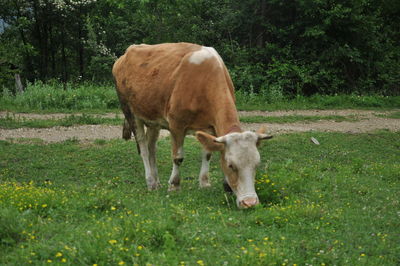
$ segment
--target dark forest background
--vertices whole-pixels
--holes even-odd
[[[174,42],[192,42],[215,47],[221,55],[229,69],[237,89],[253,92],[286,95],[301,95],[345,93],[366,94],[399,95],[400,73],[400,1],[396,0],[204,0],[29,0],[0,0],[0,87],[14,88],[15,74],[21,75],[23,83],[38,81],[49,82],[59,81],[66,83],[86,82],[107,84],[112,82],[111,67],[116,58],[121,55],[130,44]]]

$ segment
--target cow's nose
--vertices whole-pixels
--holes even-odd
[[[243,200],[240,203],[240,207],[243,208],[247,208],[252,207],[258,204],[259,203],[258,198],[247,198]]]

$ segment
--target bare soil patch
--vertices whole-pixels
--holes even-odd
[[[268,133],[274,135],[293,132],[307,132],[311,131],[357,133],[372,132],[378,130],[400,131],[400,119],[394,119],[375,116],[378,115],[387,115],[400,110],[381,111],[359,110],[296,110],[294,111],[274,111],[270,112],[258,111],[243,111],[239,112],[240,116],[284,116],[293,115],[316,116],[338,115],[341,116],[356,116],[362,118],[361,120],[352,122],[347,121],[339,122],[328,120],[323,120],[315,122],[300,122],[281,124],[276,124],[270,123],[266,124]],[[0,129],[0,140],[25,138],[30,139],[40,139],[46,142],[59,142],[71,139],[76,139],[80,141],[92,141],[98,139],[103,139],[107,140],[121,138],[122,134],[122,126],[98,125],[82,125],[84,126],[61,127],[57,127],[41,129],[28,128],[10,129]],[[5,117],[9,115],[26,119],[60,119],[72,115],[63,113],[47,114],[31,114],[19,113],[15,114],[4,112],[0,112],[0,117]],[[255,130],[259,128],[260,124],[250,123],[252,124],[244,123],[242,126],[244,130]],[[122,117],[122,114],[108,113],[110,114],[97,115],[101,117],[114,118],[117,116]],[[169,136],[168,131],[162,129],[161,136]]]

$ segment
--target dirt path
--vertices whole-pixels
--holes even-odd
[[[400,119],[394,119],[382,117],[391,113],[400,111],[400,110],[382,111],[358,110],[298,110],[294,111],[275,111],[271,112],[255,111],[245,111],[239,112],[240,116],[276,116],[274,117],[293,115],[316,116],[326,116],[330,115],[347,116],[355,116],[361,119],[354,122],[342,121],[344,122],[337,122],[329,120],[322,120],[315,122],[300,122],[280,124],[270,123],[266,124],[268,133],[273,135],[294,132],[322,131],[343,132],[355,133],[370,132],[385,129],[391,131],[400,131]],[[41,129],[30,128],[8,129],[0,129],[0,140],[25,138],[32,139],[40,139],[46,142],[58,142],[70,139],[77,139],[81,141],[92,141],[98,139],[110,139],[121,138],[122,130],[122,126],[98,125],[82,125],[84,126],[61,127],[57,127]],[[70,115],[61,113],[53,114],[29,114],[20,113],[16,114],[10,114],[26,119],[60,119]],[[246,130],[255,130],[260,127],[260,124],[248,124],[246,123],[241,126]],[[98,115],[101,117],[115,118],[116,117],[122,117],[122,114],[109,113],[104,115]],[[168,136],[168,131],[162,130],[161,136]],[[0,117],[6,117],[8,112],[0,112]]]

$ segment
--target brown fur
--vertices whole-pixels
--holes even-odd
[[[147,121],[152,121],[161,125],[166,124],[179,143],[188,130],[215,132],[217,136],[225,135],[231,128],[240,129],[238,116],[236,111],[233,85],[227,70],[225,66],[220,67],[216,58],[212,57],[198,65],[188,62],[192,53],[201,49],[199,45],[187,43],[178,43],[176,44],[142,45],[132,45],[126,51],[115,63],[113,69],[117,90],[125,116],[132,114],[138,118]]]

